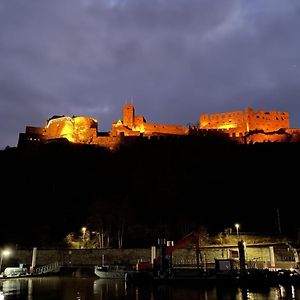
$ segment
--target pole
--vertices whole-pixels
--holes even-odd
[[[3,257],[6,256],[10,255],[10,251],[8,250],[1,250],[0,253],[1,251],[0,257],[1,255],[0,260],[0,275],[1,273],[2,265],[3,261]]]
[[[1,275],[1,271],[2,265],[3,255],[1,251],[0,267],[0,273]]]
[[[271,246],[269,248],[270,264],[270,267],[273,269],[275,269],[276,265],[275,264],[275,259],[274,248],[275,247]]]
[[[151,262],[153,265],[156,258],[156,246],[151,246]]]
[[[277,209],[277,218],[278,232],[281,236],[282,233],[281,226],[280,218],[279,209]]]
[[[101,243],[100,230],[97,234],[98,236],[99,248],[101,249],[102,248]]]
[[[242,240],[238,242],[239,255],[240,265],[240,272],[241,276],[244,276],[245,274],[246,265],[245,264],[245,245],[243,240]]]
[[[236,235],[239,236],[239,229],[240,225],[239,224],[235,224],[236,230]]]
[[[30,268],[30,272],[33,273],[35,269],[36,263],[37,248],[35,246],[33,249],[32,259],[32,263]]]
[[[166,239],[164,238],[159,238],[158,240],[158,244],[160,248],[160,262],[159,277],[165,277],[166,273],[166,259],[165,255],[166,245]]]
[[[199,260],[200,254],[200,245],[199,247],[200,240],[200,236],[201,235],[197,234],[196,239],[196,259],[197,269],[201,268],[200,267],[200,258]]]

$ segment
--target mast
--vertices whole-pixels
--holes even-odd
[[[281,227],[280,215],[278,207],[276,211],[277,215],[277,220],[278,232],[281,236],[282,232]]]

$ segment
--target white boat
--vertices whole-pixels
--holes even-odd
[[[27,273],[27,268],[19,267],[6,267],[4,271],[2,277],[19,277],[29,275],[28,271]]]
[[[124,267],[116,266],[100,265],[102,266],[95,266],[94,268],[94,272],[99,278],[104,279],[124,279],[125,281],[125,276],[126,270]]]

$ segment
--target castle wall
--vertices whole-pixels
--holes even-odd
[[[260,110],[256,113],[253,112],[253,110],[248,110],[247,117],[248,119],[249,129],[248,131],[258,130],[262,130],[266,132],[269,132],[276,131],[282,128],[288,128],[290,127],[289,122],[289,114],[286,112],[282,112],[270,111],[266,112],[262,110]]]
[[[144,117],[142,116],[138,116],[136,117],[135,117],[134,121],[134,125],[137,126],[142,126],[145,122],[146,124],[146,121]]]
[[[232,133],[239,132],[243,134],[247,131],[247,127],[246,122],[243,111],[234,111],[232,112],[227,112],[210,114],[210,115],[206,114],[200,115],[199,123],[201,129],[219,129],[228,130]]]
[[[108,148],[112,150],[116,149],[120,143],[121,142],[121,138],[119,136],[113,137],[108,137],[100,136],[102,137],[97,137],[94,139],[93,140],[92,144],[93,144]]]
[[[289,133],[291,137],[290,140],[292,142],[300,142],[300,128],[289,128],[285,130],[288,135]]]
[[[254,133],[246,137],[246,143],[254,143],[273,142],[289,142],[290,140],[290,136],[284,132],[282,133],[274,133],[270,134],[264,133]]]
[[[188,134],[188,128],[180,125],[166,125],[151,123],[147,123],[143,116],[135,116],[135,112],[133,104],[125,104],[123,108],[123,121],[121,125],[119,122],[113,123],[111,135],[116,137],[122,133],[125,136],[138,136],[141,134],[145,135],[162,134],[169,134],[184,135]]]
[[[44,128],[38,127],[26,126],[25,133],[28,134],[36,135],[40,135],[44,134]]]
[[[244,112],[240,111],[228,112],[224,113],[206,114],[200,115],[199,123],[201,129],[221,129],[225,130],[232,136],[239,136],[244,135],[250,131],[261,130],[265,132],[271,132],[276,131],[282,128],[289,128],[289,114],[285,112],[270,111],[266,112],[260,109],[256,114],[252,108],[247,108]],[[257,141],[263,138],[261,137],[257,137]],[[274,136],[273,139],[277,139]]]
[[[48,120],[45,128],[27,126],[25,134],[19,134],[18,146],[30,143],[44,142],[48,140],[62,139],[64,138],[73,143],[90,144],[98,145],[112,149],[118,146],[124,136],[133,138],[141,136],[177,135],[181,136],[191,134],[195,134],[195,130],[181,125],[167,125],[163,124],[147,123],[143,116],[135,116],[135,109],[133,104],[125,104],[123,108],[123,119],[113,123],[109,136],[98,136],[98,123],[94,118],[80,116],[76,117],[55,116]],[[207,131],[219,131],[238,141],[249,143],[272,142],[300,142],[300,129],[293,129],[289,128],[289,116],[288,112],[266,111],[260,110],[256,112],[251,108],[246,108],[245,111],[237,111],[209,114],[201,114],[199,120],[199,127],[196,131],[206,130]]]
[[[90,144],[97,136],[97,123],[94,119],[86,117],[62,117],[55,119],[51,119],[48,123],[45,128],[45,134],[48,139],[59,138],[67,138],[70,142],[83,143]]]
[[[165,125],[149,123],[146,123],[142,126],[144,126],[144,133],[145,135],[158,134],[167,134],[184,135],[188,134],[188,128],[183,126],[177,125]]]
[[[114,125],[113,123],[112,129],[110,133],[110,136],[114,137],[117,136],[140,136],[141,132],[142,131],[135,131],[123,125]]]
[[[45,137],[43,135],[33,134],[23,133],[19,133],[19,135],[17,147],[20,147],[25,146],[29,144],[40,143],[45,141]]]

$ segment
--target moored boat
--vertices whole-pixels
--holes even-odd
[[[112,266],[106,265],[102,265],[100,266],[95,266],[94,268],[94,272],[99,278],[106,279],[124,279],[125,281],[125,275],[126,269],[120,266]]]

